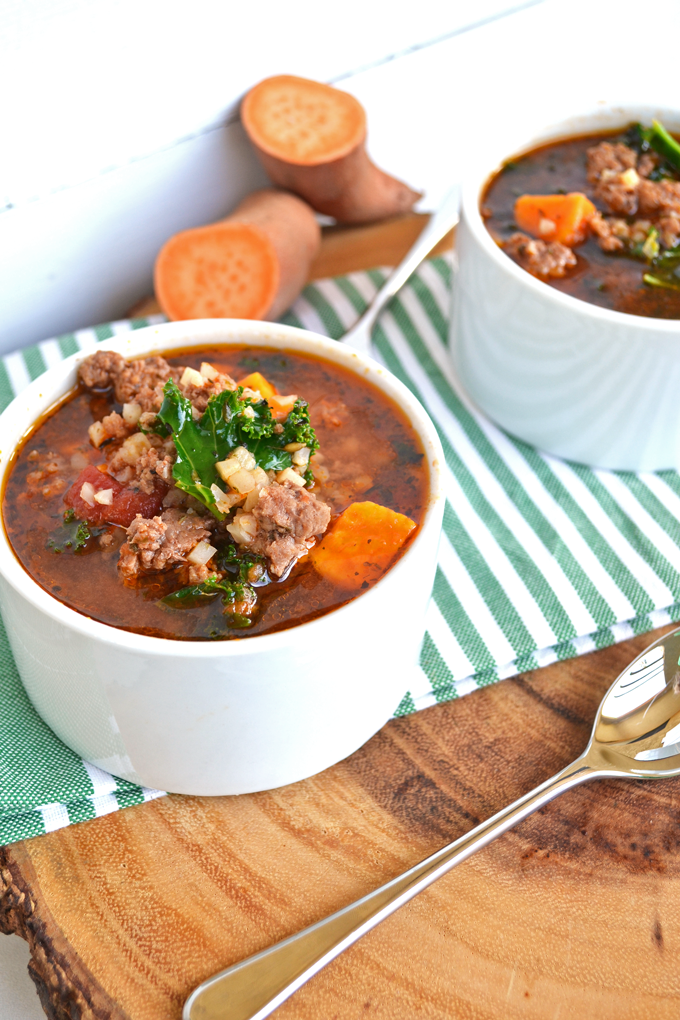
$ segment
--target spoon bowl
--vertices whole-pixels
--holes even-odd
[[[594,763],[598,760],[619,766],[632,775],[651,777],[666,777],[680,774],[680,632],[674,632],[651,645],[627,667],[608,691],[600,706],[586,754]]]

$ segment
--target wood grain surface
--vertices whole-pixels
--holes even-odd
[[[354,756],[308,781],[267,793],[231,798],[169,797],[6,848],[2,854],[3,926],[30,940],[33,973],[48,1015],[59,1020],[175,1020],[191,988],[214,972],[295,932],[394,876],[552,774],[583,749],[599,701],[611,679],[650,639],[646,637],[540,670],[390,723]],[[364,938],[279,1009],[280,1020],[330,1020],[439,1018],[581,1020],[675,1020],[680,1014],[680,785],[675,781],[596,781],[566,794],[459,867]]]
[[[297,931],[401,872],[554,773],[584,747],[599,700],[615,676],[659,632],[510,680],[388,724],[357,754],[314,778],[276,791],[234,798],[169,797],[4,848],[0,853],[0,928],[29,940],[32,970],[46,1014],[54,1020],[179,1020],[184,1000],[196,984],[218,970]],[[445,1020],[675,1020],[680,1014],[680,782],[670,781],[597,781],[569,792],[470,859],[394,915],[309,982],[274,1015],[281,1020]],[[334,254],[328,239],[330,273],[364,266],[361,230],[353,230]],[[406,251],[413,237],[413,221],[391,232],[392,252]],[[390,261],[378,247],[370,256],[375,264]]]

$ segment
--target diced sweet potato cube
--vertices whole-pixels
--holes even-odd
[[[346,589],[362,589],[379,579],[392,564],[402,547],[416,527],[415,523],[406,516],[372,502],[351,503],[311,552],[310,557],[318,573],[330,581]]]
[[[515,222],[520,229],[546,242],[557,241],[569,247],[581,244],[587,237],[590,218],[596,210],[592,202],[582,193],[570,193],[565,195],[522,195],[516,201],[514,211]]]
[[[259,372],[253,372],[238,382],[238,385],[255,391],[259,391],[261,395],[265,400],[269,400],[271,396],[276,394],[276,388]]]

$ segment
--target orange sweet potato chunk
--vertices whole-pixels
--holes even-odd
[[[275,249],[269,237],[259,228],[251,224],[225,221],[219,223],[187,230],[173,236],[165,243],[157,259],[155,269],[155,289],[157,298],[166,315],[173,320],[228,317],[251,319],[263,319],[275,298],[280,280],[280,272]]]
[[[380,578],[392,563],[403,545],[416,527],[415,523],[406,516],[369,501],[352,504],[343,512],[332,527],[311,552],[310,557],[317,572],[333,583],[347,589],[360,590]]]
[[[576,192],[563,195],[522,195],[516,201],[514,211],[515,221],[519,229],[547,242],[557,241],[569,247],[581,244],[587,237],[589,220],[595,211],[595,207],[585,194]]]
[[[253,372],[239,381],[238,385],[255,391],[259,391],[263,398],[268,401],[273,396],[277,393],[276,388],[259,372]]]

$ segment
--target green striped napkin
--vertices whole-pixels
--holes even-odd
[[[597,471],[550,457],[503,433],[472,408],[456,391],[447,351],[451,264],[446,258],[426,262],[390,306],[374,331],[374,355],[410,388],[430,411],[445,450],[447,499],[440,559],[417,672],[404,678],[405,695],[395,714],[403,715],[523,671],[593,650],[680,618],[680,477],[673,471],[641,474]],[[0,635],[0,697],[9,710],[0,718],[0,843],[27,837],[161,795],[119,780],[80,760],[41,722],[25,698],[3,631]],[[307,287],[283,321],[338,338],[350,327],[384,280],[387,271],[376,270],[318,282]],[[43,370],[78,349],[88,350],[110,336],[159,321],[160,317],[112,323],[50,340],[0,360],[0,407]]]

